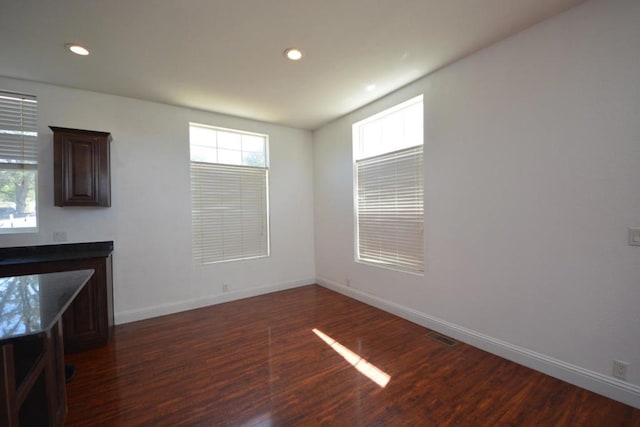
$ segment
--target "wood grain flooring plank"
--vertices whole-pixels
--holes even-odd
[[[76,364],[77,374],[68,387],[68,426],[472,426],[520,426],[533,425],[556,426],[640,426],[640,410],[633,408],[560,381],[462,343],[450,347],[429,339],[425,328],[316,285],[294,289],[117,326],[111,343],[106,347],[68,356],[68,362]],[[381,387],[354,367],[366,362],[390,376],[388,385]],[[330,338],[330,343],[324,341],[313,329]]]

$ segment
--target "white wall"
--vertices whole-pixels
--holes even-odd
[[[53,231],[66,231],[70,242],[114,240],[114,287],[116,323],[125,322],[265,292],[314,282],[313,203],[312,145],[310,132],[226,116],[102,94],[4,78],[0,78],[0,89],[36,95],[38,99],[39,162],[39,234],[0,235],[0,247],[52,243]],[[271,258],[211,265],[204,267],[194,265],[191,259],[191,224],[188,125],[189,121],[268,134],[270,145]],[[62,208],[53,206],[52,135],[49,125],[111,132],[112,208]],[[228,284],[231,292],[222,294],[222,284]]]
[[[319,282],[505,356],[640,407],[640,248],[627,246],[627,227],[640,227],[640,2],[635,0],[592,0],[449,66],[314,132],[316,269]],[[354,263],[351,143],[351,124],[422,92],[425,96],[425,275],[424,278]],[[614,358],[629,362],[628,383],[612,379],[610,375]]]

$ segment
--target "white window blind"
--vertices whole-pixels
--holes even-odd
[[[423,162],[422,145],[357,161],[356,166],[357,191],[358,257],[360,261],[416,273],[423,273]]]
[[[31,96],[0,92],[0,162],[3,166],[14,165],[14,168],[21,168],[25,167],[35,169],[37,164],[38,157],[37,134],[37,100]]]
[[[390,108],[353,125],[354,144],[354,196],[356,231],[356,261],[397,270],[420,274],[424,271],[424,259],[423,156],[423,116],[422,95]]]
[[[10,233],[33,232],[37,231],[37,165],[38,161],[37,118],[37,102],[36,97],[0,91],[0,233]]]
[[[269,255],[268,192],[268,169],[266,165],[266,136],[219,129],[192,124],[190,133],[191,137],[191,161],[193,256],[197,263],[204,264],[264,257]],[[226,164],[218,161],[225,161],[233,164]]]

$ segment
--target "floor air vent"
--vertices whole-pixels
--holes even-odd
[[[458,342],[453,339],[445,336],[433,331],[427,333],[427,337],[434,341],[439,342],[443,344],[451,347],[456,345],[457,343]]]

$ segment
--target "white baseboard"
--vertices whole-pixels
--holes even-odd
[[[115,313],[114,318],[115,324],[122,324],[180,312],[251,297],[316,283],[314,278],[310,278],[273,285],[267,285],[244,290],[212,295],[199,298],[154,306],[136,310],[124,311]]]
[[[483,334],[386,300],[365,292],[348,287],[334,281],[318,276],[315,281],[322,286],[393,314],[491,353],[567,382],[640,409],[640,386],[622,381],[563,361]]]

